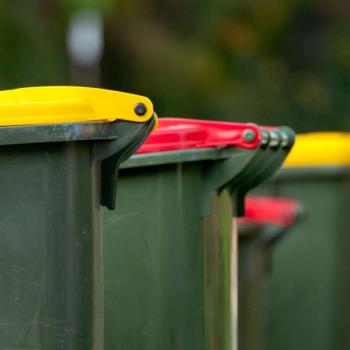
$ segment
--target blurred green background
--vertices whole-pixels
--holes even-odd
[[[349,0],[286,0],[282,1],[260,0],[210,0],[66,0],[11,0],[0,3],[0,38],[2,49],[0,57],[0,83],[2,89],[24,86],[68,84],[93,85],[147,95],[153,100],[160,115],[257,122],[264,124],[288,124],[300,132],[315,130],[350,130],[350,4]],[[76,60],[67,49],[72,27],[82,27],[89,38],[102,42],[81,50],[99,51],[89,62]],[[93,14],[92,25],[85,30],[77,18],[86,11]],[[78,37],[74,45],[91,46]]]

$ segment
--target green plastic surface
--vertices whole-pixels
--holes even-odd
[[[258,191],[262,193],[294,198],[301,202],[306,212],[306,220],[273,251],[273,271],[269,283],[269,303],[266,348],[270,350],[308,350],[312,349],[325,350],[350,350],[350,338],[349,334],[350,322],[350,265],[347,258],[350,241],[349,203],[350,199],[350,167],[320,167],[301,169],[282,169],[275,178]]]
[[[288,145],[278,146],[278,152],[268,144],[260,149],[248,150],[229,148],[156,153],[136,156],[128,160],[120,171],[118,201],[118,210],[114,213],[105,211],[103,216],[105,304],[105,350],[121,349],[126,350],[237,350],[237,253],[236,232],[232,227],[232,215],[240,211],[242,200],[246,192],[276,171],[291,146],[294,137],[288,128],[286,132],[290,137]]]
[[[33,350],[103,350],[103,308],[101,239],[99,203],[104,200],[101,196],[101,176],[116,178],[117,161],[111,175],[102,167],[105,160],[118,155],[118,161],[124,159],[148,133],[152,125],[117,122],[106,125],[96,124],[87,128],[83,125],[47,126],[0,128],[0,268],[0,349]],[[22,135],[27,135],[26,141]]]
[[[278,249],[278,247],[274,247],[275,243],[285,236],[286,229],[272,224],[246,225],[241,224],[238,227],[238,310],[239,317],[238,328],[238,345],[239,350],[266,350],[266,338],[267,318],[268,304],[269,300],[268,295],[268,279],[273,270],[271,272],[271,253],[274,248]]]
[[[264,319],[266,303],[266,280],[267,258],[268,250],[265,244],[256,238],[244,238],[240,237],[238,241],[238,311],[239,315],[238,334],[239,350],[259,350],[264,349],[264,333],[265,319]]]
[[[235,349],[236,335],[235,318],[231,312],[232,301],[236,296],[231,270],[236,268],[235,255],[230,249],[236,237],[231,230],[232,200],[227,190],[217,193],[214,189],[202,191],[208,186],[203,171],[205,163],[197,161],[120,170],[118,201],[118,213],[105,212],[103,221],[105,261],[105,349],[109,350],[118,348],[151,350],[162,349]],[[236,171],[245,164],[246,158],[237,162]],[[202,198],[208,198],[207,206],[203,206]],[[211,161],[213,166],[221,161]],[[246,157],[250,157],[250,153],[245,151]]]

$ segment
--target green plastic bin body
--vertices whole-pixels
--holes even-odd
[[[287,128],[285,133],[281,132],[277,143],[270,147],[270,138],[259,148],[250,150],[226,147],[172,151],[134,156],[120,169],[120,185],[118,213],[105,212],[103,218],[104,248],[105,316],[105,349],[144,350],[219,350],[237,349],[237,244],[235,221],[232,228],[232,214],[241,211],[243,197],[250,187],[263,180],[280,166],[279,144],[285,156],[294,139],[294,135]]]
[[[274,271],[271,261],[272,250],[280,248],[278,242],[285,239],[285,237],[297,220],[299,220],[303,212],[302,208],[298,202],[286,198],[266,197],[255,197],[251,196],[246,199],[246,214],[244,218],[238,219],[238,338],[239,350],[263,350],[268,349],[266,345],[266,338],[269,304],[268,282],[271,274],[273,275]]]
[[[325,350],[350,350],[350,338],[349,334],[350,324],[350,265],[348,261],[348,249],[350,242],[350,218],[349,214],[350,192],[350,167],[344,166],[320,166],[322,167],[282,169],[270,182],[259,189],[259,193],[293,198],[301,202],[306,212],[306,221],[293,230],[293,234],[287,237],[273,253],[273,273],[269,281],[269,289],[270,301],[266,348],[270,350],[308,350],[312,349]]]
[[[6,127],[0,127],[0,233],[0,348],[22,350],[103,350],[103,307],[101,241],[99,211],[100,203],[113,207],[116,170],[119,162],[130,154],[146,136],[153,123],[131,123],[118,121],[113,123],[96,123]],[[105,184],[101,186],[101,177],[105,179]]]
[[[104,212],[103,223],[104,240],[105,306],[105,350],[119,349],[137,349],[151,350],[182,349],[236,349],[236,326],[236,236],[232,232],[231,219],[234,208],[228,188],[217,193],[214,187],[209,186],[209,177],[203,176],[209,172],[209,168],[225,161],[217,150],[208,150],[173,152],[173,159],[167,159],[166,153],[153,163],[143,167],[135,158],[135,166],[120,170],[120,185],[118,215]],[[231,171],[229,178],[241,170],[248,161],[252,152],[234,150],[230,156],[236,160],[236,165]],[[153,155],[146,155],[145,162],[152,162]],[[226,177],[223,173],[221,181]]]
[[[238,342],[240,350],[261,350],[266,349],[265,345],[266,341],[266,316],[268,299],[267,288],[267,278],[270,255],[270,247],[263,238],[264,232],[264,228],[256,226],[248,228],[239,228],[238,251],[238,313],[239,317],[238,328]]]

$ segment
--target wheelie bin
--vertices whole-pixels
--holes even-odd
[[[99,89],[76,87],[39,87],[0,91],[0,243],[0,349],[32,350],[103,350],[103,318],[102,259],[99,204],[113,209],[115,197],[116,174],[119,164],[134,152],[143,141],[154,126],[155,118],[151,102],[144,97]]]
[[[289,128],[269,130],[250,124],[244,124],[170,118],[160,118],[158,129],[153,133],[137,154],[121,167],[118,214],[105,212],[103,217],[105,304],[105,349],[133,349],[154,350],[182,349],[200,350],[205,349],[220,350],[237,349],[237,327],[236,232],[232,228],[232,213],[243,214],[243,198],[250,187],[263,180],[279,167],[294,141],[294,135]]]
[[[307,220],[296,228],[290,236],[280,244],[279,248],[273,252],[274,270],[270,280],[269,291],[272,296],[269,313],[267,348],[271,350],[283,349],[288,350],[308,350],[312,349],[325,350],[345,350],[350,349],[349,329],[350,325],[350,265],[348,261],[348,249],[350,242],[349,228],[350,178],[350,133],[337,133],[321,132],[298,135],[295,147],[284,166],[271,181],[266,184],[260,193],[289,197],[300,201],[307,212]]]
[[[248,196],[245,204],[246,210],[245,216],[238,219],[238,338],[239,350],[267,350],[266,343],[266,326],[268,318],[268,312],[269,296],[267,288],[268,279],[272,272],[271,269],[271,251],[275,247],[275,243],[286,236],[286,234],[300,217],[302,213],[301,205],[294,200],[271,197],[254,197]]]

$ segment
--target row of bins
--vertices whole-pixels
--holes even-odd
[[[349,269],[346,261],[347,251],[348,155],[349,135],[333,133],[300,135],[294,148],[294,133],[289,127],[270,127],[251,124],[157,117],[150,100],[141,96],[99,89],[76,87],[37,87],[0,92],[0,234],[0,343],[2,348],[52,350],[173,349],[210,350],[349,349],[347,327],[350,322],[348,311]],[[304,221],[292,228],[302,216]]]

